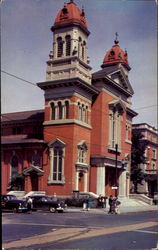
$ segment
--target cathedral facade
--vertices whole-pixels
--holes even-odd
[[[2,192],[7,192],[11,179],[19,175],[23,175],[24,183],[22,189],[27,193],[31,191],[45,191],[47,195],[51,195],[55,193],[58,195],[67,196],[71,195],[73,191],[82,192],[92,192],[96,194],[105,196],[114,195],[125,197],[129,195],[130,185],[131,139],[132,118],[138,114],[131,109],[131,98],[134,93],[128,78],[130,69],[127,52],[120,48],[117,36],[111,49],[106,53],[99,71],[92,73],[87,54],[89,32],[84,10],[79,8],[74,1],[70,0],[57,14],[54,24],[51,29],[53,33],[53,45],[47,62],[46,77],[46,81],[37,83],[38,87],[43,90],[45,99],[44,110],[12,113],[3,115],[2,128]]]

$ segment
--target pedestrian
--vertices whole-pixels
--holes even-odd
[[[120,214],[120,205],[121,203],[118,199],[118,197],[116,197],[115,200],[115,214]]]
[[[55,192],[53,196],[53,201],[57,201],[57,197]]]
[[[104,199],[104,203],[103,206],[106,210],[106,203],[107,197],[105,195]]]
[[[98,198],[98,207],[102,207],[102,198],[101,193]]]
[[[113,197],[114,196],[110,195],[109,200],[109,209],[108,213],[112,213],[112,207],[113,203],[112,205],[113,201]]]
[[[116,197],[113,197],[111,204],[111,214],[115,214],[116,202]]]
[[[31,213],[32,211],[32,204],[33,202],[31,197],[29,196],[27,200],[27,209],[28,213]]]
[[[88,196],[86,200],[87,208],[87,212],[89,210],[90,206],[89,202],[89,198]]]

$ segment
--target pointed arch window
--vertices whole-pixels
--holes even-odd
[[[68,35],[65,37],[66,43],[66,56],[70,56],[71,52],[71,37],[72,36]]]
[[[50,173],[48,181],[50,183],[63,183],[65,182],[64,171],[64,166],[65,148],[65,143],[58,139],[57,138],[54,142],[49,144],[50,150]]]
[[[62,57],[63,53],[63,42],[61,37],[58,37],[57,39],[57,43],[58,47],[57,54],[58,57]]]
[[[11,178],[17,176],[18,174],[18,157],[15,155],[14,154],[11,160]]]
[[[34,166],[38,166],[39,168],[40,164],[40,155],[36,152],[35,152],[32,158],[32,163]]]

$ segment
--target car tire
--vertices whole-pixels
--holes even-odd
[[[59,210],[58,213],[63,213],[63,210]]]
[[[50,207],[49,210],[51,213],[55,213],[56,211],[56,209],[54,207]]]

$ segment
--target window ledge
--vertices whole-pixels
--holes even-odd
[[[48,180],[48,184],[52,185],[50,184],[60,185],[64,185],[65,183],[65,181],[60,181]]]
[[[129,144],[133,144],[132,143],[131,141],[126,139],[125,142]]]
[[[108,151],[113,152],[111,153],[116,153],[116,148],[114,148],[110,146],[108,146]],[[120,155],[121,152],[121,149],[119,147],[117,151]]]
[[[46,121],[42,124],[45,125],[51,125],[66,124],[73,124],[71,123],[75,124],[80,125],[89,129],[92,129],[91,125],[89,125],[89,124],[79,120],[75,119],[59,119],[61,120],[57,119],[59,120],[54,120]]]
[[[89,165],[86,163],[80,162],[76,162],[76,166],[82,166],[85,167],[83,166],[87,167]]]

